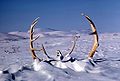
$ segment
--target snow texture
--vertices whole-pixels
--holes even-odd
[[[109,33],[99,34],[99,42],[100,46],[98,48],[93,60],[95,64],[95,66],[93,66],[86,61],[87,56],[92,46],[93,41],[93,37],[90,35],[78,33],[77,35],[81,37],[77,40],[77,44],[71,56],[72,57],[79,59],[79,63],[83,66],[87,63],[88,66],[85,67],[86,69],[81,68],[82,71],[78,72],[72,71],[74,70],[70,69],[74,67],[64,69],[58,68],[47,63],[43,62],[40,63],[40,67],[35,70],[34,67],[34,62],[32,59],[29,48],[29,37],[28,33],[22,32],[12,32],[8,33],[0,33],[0,81],[120,81],[120,33]],[[34,46],[36,48],[41,48],[41,44],[44,44],[49,56],[55,58],[56,54],[56,50],[61,50],[63,54],[66,54],[69,50],[72,44],[73,37],[75,33],[72,34],[67,32],[68,33],[61,31],[50,31],[52,32],[48,32],[36,33],[42,35],[39,39],[35,41]],[[38,57],[46,59],[46,57],[42,52],[38,51],[35,53],[39,56]]]

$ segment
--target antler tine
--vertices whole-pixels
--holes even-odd
[[[92,31],[93,32],[89,35],[94,35],[94,42],[92,48],[89,53],[88,56],[88,58],[92,58],[94,55],[98,46],[99,46],[98,40],[98,36],[97,31],[95,25],[91,19],[90,20],[89,16],[85,15],[86,18],[90,24]]]
[[[36,50],[33,45],[33,43],[38,37],[34,39],[33,35],[34,31],[35,30],[33,30],[38,21],[38,18],[36,18],[33,22],[31,26],[30,27],[30,50],[32,54],[32,58],[34,59],[38,58],[35,53],[35,49]],[[41,58],[40,60],[42,60]]]
[[[73,44],[69,53],[66,54],[65,57],[69,56],[73,51],[75,49],[76,43],[76,42],[78,38],[77,36],[74,36]]]
[[[33,42],[39,38],[40,36],[39,35],[37,36],[32,40]]]
[[[31,23],[34,24],[36,22],[38,22],[39,17],[38,17]]]
[[[51,58],[47,53],[45,48],[43,44],[42,45],[42,49],[44,53],[47,57],[47,58],[51,59]]]

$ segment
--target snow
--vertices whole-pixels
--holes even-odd
[[[100,46],[98,48],[93,60],[94,60],[95,66],[93,66],[89,63],[88,59],[86,60],[88,54],[92,46],[93,41],[93,37],[89,35],[80,33],[76,35],[80,35],[80,37],[77,42],[75,49],[71,55],[71,57],[73,57],[78,59],[81,61],[76,61],[76,63],[72,65],[76,67],[72,67],[61,69],[44,62],[40,62],[39,64],[40,68],[34,68],[35,63],[32,59],[29,49],[29,44],[28,33],[18,32],[12,32],[10,33],[0,33],[0,81],[120,81],[120,40],[120,33],[107,33],[99,34],[99,42]],[[60,50],[64,54],[68,53],[70,46],[71,48],[72,42],[72,35],[74,35],[75,34],[71,34],[61,31],[52,31],[50,32],[46,32],[36,33],[42,35],[39,39],[36,40],[34,44],[36,49],[37,48],[41,48],[41,44],[43,43],[48,53],[51,57],[56,58],[56,50]],[[86,68],[81,68],[82,71],[78,72],[73,71],[72,68],[78,68],[76,64],[77,63],[81,64],[80,65],[85,67]],[[46,56],[41,52],[37,51],[36,53],[38,57],[46,59]]]
[[[9,32],[8,34],[12,35],[21,36],[19,37],[29,38],[29,33],[25,32],[16,31],[14,32]]]

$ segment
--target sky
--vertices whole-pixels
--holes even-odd
[[[80,14],[83,13],[90,16],[90,17],[94,22],[99,33],[110,32],[120,32],[120,0],[0,0],[0,32],[22,31],[28,31],[29,27],[34,19],[38,17],[40,17],[39,21],[37,25],[38,28],[46,29],[49,28],[53,29],[66,31],[73,30],[86,30],[90,28],[88,23],[85,18]]]

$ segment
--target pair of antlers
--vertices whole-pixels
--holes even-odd
[[[30,49],[32,56],[33,59],[37,59],[38,58],[41,62],[43,59],[37,57],[37,54],[36,56],[35,51],[43,51],[44,53],[47,57],[48,58],[50,59],[51,57],[47,54],[46,49],[45,49],[43,44],[42,43],[42,48],[38,49],[35,49],[33,45],[33,42],[39,38],[39,36],[38,36],[34,38],[33,36],[34,32],[34,28],[37,23],[39,18],[36,18],[32,23],[32,25],[30,27]],[[90,16],[84,15],[85,17],[88,21],[92,30],[91,36],[92,34],[94,37],[94,42],[92,48],[89,53],[88,56],[88,58],[92,58],[94,55],[98,46],[99,46],[98,40],[98,36],[96,28],[93,22],[89,17]],[[69,52],[64,56],[69,56],[73,51],[76,45],[76,39],[77,41],[76,37],[74,37],[74,41],[72,46],[70,50],[70,52]],[[61,54],[62,54],[60,50],[57,51]]]

